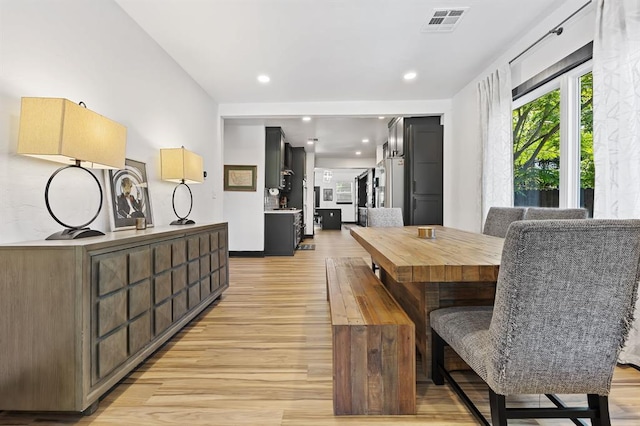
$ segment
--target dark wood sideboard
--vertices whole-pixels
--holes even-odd
[[[161,227],[110,233],[104,236],[72,241],[40,241],[0,245],[0,410],[57,411],[94,412],[100,397],[221,295],[228,286],[228,223],[204,225]]]

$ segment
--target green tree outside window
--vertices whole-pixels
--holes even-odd
[[[518,108],[513,111],[514,183],[514,191],[516,195],[522,195],[527,191],[559,190],[560,166],[560,89],[548,93]],[[580,184],[581,188],[594,188],[594,173],[592,135],[593,130],[592,109],[592,74],[588,73],[581,78],[581,103],[580,107],[581,123],[581,132]]]

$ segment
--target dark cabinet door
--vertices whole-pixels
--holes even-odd
[[[407,175],[406,208],[409,225],[443,225],[443,128],[440,124],[440,117],[405,118],[405,129],[404,134],[407,148],[405,152],[409,167],[409,171]]]
[[[304,147],[294,147],[292,150],[292,154],[291,167],[294,174],[290,176],[291,184],[288,200],[288,206],[303,209],[304,205],[303,194],[304,196],[304,183],[305,173],[306,153]]]
[[[388,142],[387,143],[388,157],[400,157],[404,156],[404,117],[400,117],[395,119],[390,123],[389,128]]]
[[[282,188],[283,186],[282,171],[284,167],[284,148],[285,143],[284,139],[284,135],[280,127],[266,127],[266,134],[265,167],[265,188]]]
[[[396,135],[395,140],[396,144],[395,146],[396,152],[395,156],[400,157],[404,156],[404,117],[399,117],[395,125],[396,129]]]
[[[264,254],[268,256],[271,255],[294,255],[297,244],[294,244],[296,238],[294,214],[284,213],[265,213],[265,229]]]
[[[388,139],[387,143],[388,157],[395,157],[396,155],[396,125],[394,120],[390,125],[389,128],[389,132]]]
[[[284,169],[292,169],[293,167],[292,157],[293,155],[293,150],[292,146],[288,143],[285,143],[284,156]]]

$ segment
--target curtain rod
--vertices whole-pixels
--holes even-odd
[[[544,39],[548,36],[552,34],[561,35],[563,31],[562,25],[568,21],[593,2],[590,0],[582,6],[561,22],[529,46],[519,54],[511,60],[509,61],[509,65],[510,65],[526,53]]]

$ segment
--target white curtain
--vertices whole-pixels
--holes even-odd
[[[593,55],[593,74],[594,102],[593,109],[595,181],[594,202],[594,218],[640,218],[640,0],[598,0]],[[634,324],[625,347],[618,362],[640,365],[640,310],[637,302]]]
[[[493,206],[513,207],[513,156],[512,133],[512,94],[510,65],[506,64],[478,83],[479,106],[482,147],[482,214],[481,223],[483,223],[489,208]]]

